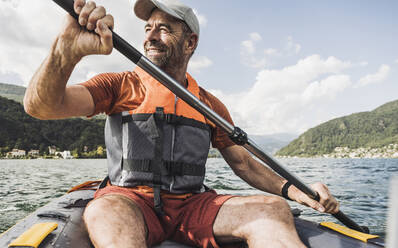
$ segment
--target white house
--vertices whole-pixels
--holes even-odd
[[[35,156],[39,156],[39,152],[41,151],[37,150],[33,150],[33,149],[29,151],[28,154],[28,155]]]
[[[21,157],[26,155],[26,151],[25,150],[13,149],[12,151],[7,153],[7,157]]]
[[[55,155],[56,153],[56,147],[54,146],[48,146],[49,154],[50,155]]]
[[[72,156],[70,151],[65,150],[65,151],[62,152],[61,155],[64,159],[73,159],[73,156]]]

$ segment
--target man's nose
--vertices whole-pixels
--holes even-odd
[[[149,41],[158,41],[160,39],[160,35],[159,31],[155,28],[152,29],[146,32],[146,40]]]

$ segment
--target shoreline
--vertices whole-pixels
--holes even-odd
[[[393,159],[398,158],[398,144],[390,144],[385,146],[376,148],[368,147],[351,148],[347,147],[335,147],[332,153],[312,155],[305,154],[302,156],[288,156],[290,155],[277,156],[275,157],[286,158],[293,158],[297,157],[310,158],[349,158],[358,159],[362,158],[367,159],[376,158],[374,159],[381,158],[389,158]]]

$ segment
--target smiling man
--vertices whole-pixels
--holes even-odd
[[[236,174],[252,186],[260,190],[289,198],[323,212],[336,213],[340,207],[325,185],[318,183],[311,186],[320,196],[320,203],[311,199],[253,158],[240,146],[234,144],[224,132],[138,67],[134,71],[101,74],[81,84],[66,86],[70,75],[77,63],[85,56],[92,54],[110,54],[113,48],[112,39],[113,17],[107,13],[103,7],[83,0],[75,0],[74,8],[79,17],[77,21],[70,16],[66,16],[66,24],[54,43],[48,56],[32,78],[26,93],[24,102],[26,111],[31,115],[41,119],[57,119],[78,116],[91,116],[104,112],[108,115],[105,130],[108,166],[108,181],[95,193],[95,198],[86,208],[84,218],[92,243],[97,247],[149,247],[168,239],[198,247],[215,247],[244,240],[250,247],[304,247],[297,234],[289,207],[285,200],[278,196],[242,196],[220,195],[204,185],[205,166],[210,144],[219,149],[225,160]],[[175,1],[137,0],[134,7],[135,14],[146,22],[144,48],[148,58],[221,116],[232,123],[228,110],[218,99],[199,86],[192,76],[187,73],[187,65],[198,44],[199,36],[199,23],[191,8]]]

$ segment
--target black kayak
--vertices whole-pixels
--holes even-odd
[[[0,247],[20,247],[57,248],[90,248],[94,246],[91,243],[82,221],[82,214],[87,203],[92,199],[97,183],[95,182],[87,182],[81,186],[59,198],[55,199],[46,205],[40,208],[2,234],[0,234]],[[384,240],[380,238],[367,235],[331,223],[321,224],[299,218],[299,211],[293,211],[295,218],[295,224],[301,239],[307,247],[316,248],[361,248],[384,247]],[[166,241],[155,248],[188,248],[192,246],[180,244],[170,241]],[[336,225],[340,232],[332,230]],[[247,247],[243,243],[241,247]],[[330,227],[322,226],[326,225]]]

